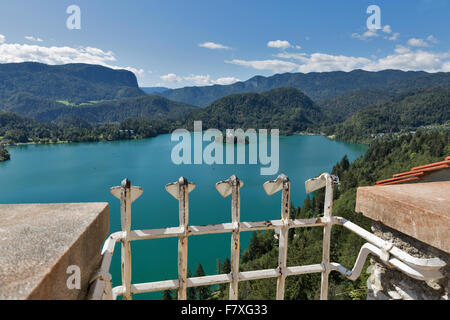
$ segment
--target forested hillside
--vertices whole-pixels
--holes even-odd
[[[93,124],[104,123],[109,123],[120,122],[129,119],[144,118],[152,120],[165,119],[175,119],[180,118],[197,108],[183,103],[171,101],[165,98],[157,96],[141,96],[134,98],[119,99],[78,106],[67,106],[63,105],[56,108],[44,110],[32,114],[34,119],[46,122],[57,121],[66,117],[79,117]],[[31,116],[28,112],[24,115]],[[22,111],[17,113],[24,114]]]
[[[246,129],[251,128],[260,129],[279,128],[281,133],[285,134],[303,131],[309,129],[318,127],[322,117],[321,111],[311,99],[298,90],[293,88],[279,88],[261,94],[253,93],[231,95],[216,101],[209,106],[205,108],[194,110],[186,119],[185,125],[191,129],[194,120],[202,120],[204,128],[216,128],[222,130],[230,128],[241,128]]]
[[[150,94],[154,94],[158,92],[163,92],[167,90],[169,90],[169,88],[165,87],[141,87],[140,89],[146,93],[152,95]]]
[[[40,63],[30,62],[20,63],[0,64],[0,102],[10,98],[17,94],[26,93],[37,97],[50,99],[55,101],[60,100],[66,100],[72,103],[80,103],[92,101],[106,100],[145,95],[138,87],[136,76],[131,72],[124,70],[115,70],[97,65],[77,64],[55,65],[48,65]]]
[[[416,89],[431,88],[438,88],[450,90],[450,77],[444,73],[430,74],[421,75],[416,77],[398,81],[386,87],[375,89],[355,90],[333,98],[322,100],[317,103],[327,117],[327,124],[334,124],[342,122],[354,113],[367,107],[387,101],[406,92]]]
[[[337,139],[341,140],[357,142],[369,142],[372,137],[389,134],[394,134],[403,131],[413,131],[422,126],[435,125],[442,125],[450,122],[450,89],[430,88],[428,89],[419,89],[403,93],[386,102],[362,109],[349,118],[344,122],[333,127],[326,129],[327,134],[335,134]]]
[[[188,87],[168,90],[157,94],[165,97],[171,100],[183,102],[194,105],[203,107],[207,106],[216,100],[232,94],[247,93],[253,92],[258,93],[282,87],[292,87],[298,89],[308,96],[315,102],[336,97],[355,90],[380,89],[395,89],[399,91],[409,90],[422,87],[427,87],[446,84],[450,86],[450,73],[436,73],[432,74],[424,72],[406,72],[398,70],[387,70],[376,72],[371,72],[360,70],[355,70],[350,72],[334,71],[336,72],[309,73],[305,74],[301,73],[291,73],[277,74],[269,77],[257,76],[243,82],[240,82],[229,85],[217,85],[201,87]],[[373,104],[378,101],[374,101],[368,104]]]
[[[85,120],[78,117],[67,117],[56,123],[44,123],[22,117],[10,112],[0,112],[0,144],[2,141],[7,144],[22,143],[40,143],[83,142],[105,141],[146,138],[170,132],[175,129],[175,125],[169,120],[150,120],[145,118],[133,119],[128,119],[121,122],[113,124],[93,125]]]

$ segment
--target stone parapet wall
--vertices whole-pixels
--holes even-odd
[[[42,300],[70,300],[85,299],[88,292],[90,281],[98,269],[101,259],[101,250],[102,244],[109,234],[109,205],[105,203],[73,203],[71,204],[22,204],[0,205],[0,238],[2,242],[0,246],[0,300],[21,300],[25,299]]]

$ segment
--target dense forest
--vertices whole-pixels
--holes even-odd
[[[42,144],[68,142],[84,142],[107,141],[144,138],[153,137],[157,135],[171,132],[174,128],[176,124],[168,120],[151,120],[144,118],[132,119],[128,119],[118,123],[112,123],[100,125],[92,125],[83,119],[75,117],[69,117],[55,123],[44,123],[22,117],[10,112],[0,112],[0,144],[31,143],[38,143]]]
[[[188,101],[194,104],[172,101],[160,96],[148,95],[138,87],[136,77],[131,72],[106,68],[101,66],[78,64],[51,66],[39,63],[0,64],[0,110],[8,111],[39,122],[22,121],[29,123],[19,127],[5,124],[4,116],[0,137],[12,143],[19,142],[91,141],[146,137],[181,127],[192,129],[194,120],[202,120],[205,128],[217,128],[222,130],[232,128],[280,129],[281,134],[287,135],[302,132],[323,133],[341,140],[368,143],[382,135],[416,130],[422,126],[444,125],[449,122],[449,107],[450,73],[405,72],[396,70],[373,72],[355,70],[351,72],[297,73],[278,74],[271,77],[258,76],[248,80],[227,86],[211,86],[165,90],[161,88],[145,88],[145,91],[165,96],[178,101]],[[128,119],[135,119],[139,124],[139,134],[134,134],[135,128],[128,128]],[[204,108],[198,108],[193,105],[203,105],[206,100],[210,105]],[[68,122],[72,125],[63,129]]]
[[[217,85],[201,87],[185,87],[155,93],[171,100],[182,102],[197,106],[204,107],[223,97],[233,94],[250,93],[260,93],[282,87],[292,87],[300,90],[316,102],[337,97],[346,93],[357,90],[379,89],[399,92],[424,87],[446,86],[450,88],[450,73],[405,72],[398,70],[387,70],[376,72],[371,72],[360,70],[354,70],[350,72],[335,71],[333,72],[289,73],[277,74],[269,77],[257,76],[243,82],[239,82],[229,85]],[[377,103],[373,101],[369,104]]]
[[[194,120],[202,120],[204,128],[216,128],[220,130],[224,130],[230,128],[241,128],[246,129],[250,128],[259,129],[264,129],[279,128],[282,134],[290,134],[303,131],[310,129],[318,128],[322,117],[321,109],[308,97],[298,90],[293,88],[279,88],[261,94],[255,93],[237,94],[228,96],[216,101],[206,108],[198,108],[185,117],[184,124],[185,127],[192,128]]]
[[[408,134],[396,139],[375,142],[362,157],[350,164],[346,156],[332,168],[332,173],[340,178],[340,186],[335,190],[333,215],[343,217],[370,231],[370,220],[355,212],[356,188],[360,186],[373,185],[376,181],[390,177],[395,173],[407,171],[412,167],[440,161],[450,153],[450,132],[436,131],[419,131],[414,134]],[[288,252],[288,266],[321,263],[322,251],[323,229],[318,227],[290,229]],[[252,234],[249,247],[242,252],[241,257],[240,271],[276,268],[278,261],[278,242],[274,235],[274,231],[259,231]],[[331,261],[339,262],[348,269],[352,268],[364,240],[344,228],[337,226],[332,228],[331,249]],[[365,271],[354,283],[336,272],[331,272],[330,277],[329,298],[339,300],[360,300],[366,298],[366,283],[369,274]],[[320,273],[311,275],[291,276],[287,278],[285,298],[291,300],[310,300],[319,298],[320,290]],[[239,282],[239,298],[244,300],[275,299],[276,293],[276,279],[265,279],[261,280]],[[310,196],[308,195],[301,206],[292,205],[290,218],[308,218],[320,216],[323,212],[324,200],[324,191],[320,190]],[[203,287],[203,292],[212,292],[207,299],[228,299],[228,284],[207,288]],[[231,272],[229,258],[224,258],[223,263],[219,260],[217,264],[217,273],[222,274]],[[164,299],[176,298],[176,292],[167,291],[162,294]],[[189,296],[195,300],[200,298],[199,294]],[[365,268],[370,266],[367,260]]]
[[[404,92],[389,100],[357,110],[354,106],[361,104],[362,93],[346,94],[342,100],[351,101],[346,109],[341,102],[337,104],[318,105],[296,88],[279,88],[260,94],[256,93],[236,94],[218,100],[206,108],[198,108],[155,96],[150,96],[122,99],[98,103],[94,106],[63,107],[64,111],[56,109],[59,114],[58,120],[43,122],[23,117],[11,112],[0,112],[0,142],[3,138],[3,144],[20,143],[44,143],[92,141],[145,138],[171,132],[177,128],[186,128],[192,131],[194,120],[201,120],[204,128],[216,128],[220,130],[231,128],[280,129],[281,134],[286,135],[304,132],[317,133],[322,132],[339,140],[366,143],[370,143],[377,139],[394,136],[425,127],[442,127],[447,130],[450,119],[450,90],[443,88],[425,88]],[[52,109],[38,114],[47,120],[54,118]],[[334,115],[338,115],[346,121],[335,123]],[[372,90],[373,97],[379,96],[381,91]],[[31,106],[29,112],[34,112]]]
[[[335,126],[326,128],[324,131],[330,134],[334,134],[338,140],[357,142],[370,142],[373,137],[402,132],[407,131],[413,131],[423,126],[448,124],[450,121],[450,90],[438,88],[427,88],[405,92],[386,102],[365,108],[357,112],[342,123]]]
[[[50,99],[54,101],[61,100],[66,100],[75,103],[80,103],[92,101],[107,100],[146,95],[139,89],[136,77],[133,73],[125,70],[114,70],[103,66],[83,64],[49,65],[33,62],[26,62],[24,63],[16,63],[0,64],[0,105],[12,96],[25,92],[33,96]]]

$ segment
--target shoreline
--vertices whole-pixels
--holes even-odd
[[[44,143],[29,141],[31,142],[21,142],[10,144],[0,144],[0,148],[3,147],[27,146],[30,145],[53,145],[66,144],[89,143],[111,142],[118,141],[123,141],[142,140],[147,139],[154,138],[158,136],[166,134],[171,134],[169,133],[161,133],[154,136],[148,137],[137,137],[135,136],[131,138],[127,139],[117,139],[111,140],[101,139],[94,141],[68,141],[48,142]],[[286,137],[298,135],[299,136],[322,136],[330,140],[347,143],[356,143],[351,141],[341,140],[336,139],[335,135],[328,136],[323,133],[299,132],[295,132],[288,134],[280,134],[279,137]],[[369,146],[369,143],[358,142],[358,144]],[[206,130],[201,131],[206,133]]]

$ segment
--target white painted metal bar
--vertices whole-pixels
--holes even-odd
[[[131,285],[133,294],[154,292],[159,291],[177,289],[179,288],[178,280],[167,280],[165,281],[152,282],[148,283],[135,284]],[[193,287],[218,284],[231,283],[233,280],[231,274],[222,274],[218,275],[188,278],[186,282],[188,287]],[[279,275],[278,269],[267,269],[261,270],[239,272],[239,281],[246,281],[270,278],[277,278]],[[294,267],[286,267],[286,275],[289,276],[314,273],[319,273],[323,271],[323,267],[320,264],[310,265]],[[120,286],[113,289],[117,295],[121,295],[124,287]]]
[[[132,300],[131,287],[131,248],[130,244],[129,237],[131,230],[131,183],[128,179],[124,179],[126,180],[122,181],[120,198],[121,202],[121,225],[124,236],[121,243],[121,256],[122,284],[124,287],[124,291],[123,300]]]
[[[281,209],[281,225],[278,229],[279,235],[279,243],[278,248],[279,250],[277,283],[276,298],[278,300],[284,300],[285,285],[285,281],[287,274],[287,260],[288,238],[289,227],[290,219],[289,221],[290,205],[290,183],[289,179],[286,175],[282,174],[275,180],[266,182],[264,185],[265,190],[268,195],[271,195],[281,190],[282,190]]]
[[[158,229],[136,230],[132,230],[130,234],[129,240],[132,241],[167,238],[172,237],[177,237],[184,234],[183,229],[179,227],[171,227]],[[215,224],[200,226],[188,226],[187,236],[204,235],[208,234],[231,233],[235,228],[234,223],[224,223],[220,224]],[[266,220],[268,221],[245,222],[241,222],[239,230],[241,232],[264,230],[272,230],[283,227],[284,225],[282,220]],[[312,218],[308,219],[297,219],[289,220],[288,225],[288,229],[306,227],[324,226],[327,224],[320,218]]]
[[[88,300],[101,300],[104,298],[110,300],[112,299],[112,278],[109,272],[109,270],[116,242],[122,238],[122,232],[116,232],[108,237],[104,244],[101,254],[102,254],[101,266],[98,272],[90,281],[91,286],[88,295]]]
[[[122,283],[125,289],[123,296],[124,300],[132,300],[131,285],[131,254],[130,239],[129,239],[131,231],[131,204],[142,195],[144,189],[132,186],[130,180],[124,179],[122,182],[120,187],[114,187],[110,189],[111,193],[121,201],[121,220],[122,234],[121,257]]]
[[[333,178],[327,173],[322,175],[326,182],[326,187],[324,205],[324,219],[326,222],[323,232],[323,245],[322,264],[324,269],[322,273],[321,280],[321,287],[320,300],[328,300],[328,286],[329,274],[331,270],[330,263],[330,246],[331,234],[332,222],[331,218],[332,214],[334,183]]]
[[[159,291],[180,289],[179,288],[179,281],[177,280],[169,280],[165,281],[161,281],[148,283],[136,284],[132,285],[132,290],[133,294],[146,293]]]
[[[187,182],[187,178],[181,177],[178,182],[167,185],[166,190],[179,200],[179,220],[181,233],[178,238],[178,300],[186,300],[187,296],[187,261],[188,237],[187,237],[189,217],[189,193],[195,188],[195,184]]]
[[[334,186],[338,181],[337,177],[324,173],[320,177],[306,181],[306,190],[310,192],[326,187],[325,194],[324,216],[310,219],[289,219],[290,191],[290,182],[286,176],[281,175],[275,180],[264,183],[264,188],[269,195],[282,190],[282,211],[280,220],[249,222],[240,222],[240,189],[244,184],[235,175],[226,180],[215,185],[224,198],[232,194],[232,222],[202,226],[188,226],[189,212],[189,193],[195,188],[195,184],[189,182],[183,177],[176,182],[166,186],[166,190],[179,201],[180,226],[176,227],[148,230],[131,230],[131,205],[143,192],[142,188],[134,187],[126,178],[120,187],[111,188],[111,193],[121,200],[121,213],[122,231],[114,233],[106,240],[102,250],[102,262],[99,272],[91,281],[89,299],[115,299],[119,296],[130,300],[132,294],[178,289],[178,299],[186,299],[186,288],[208,285],[230,283],[230,299],[234,300],[238,298],[238,281],[245,281],[272,278],[277,278],[277,299],[282,299],[284,295],[285,280],[287,276],[314,273],[322,273],[320,299],[325,300],[328,295],[328,279],[330,271],[338,271],[352,281],[358,278],[369,253],[377,256],[386,264],[399,270],[411,277],[422,280],[434,280],[443,277],[439,270],[447,264],[438,258],[424,259],[414,257],[342,217],[332,217],[333,195]],[[131,262],[130,241],[162,238],[178,237],[178,279],[138,284],[131,284]],[[201,277],[187,278],[187,240],[189,236],[222,233],[232,232],[231,259],[231,273]],[[279,230],[279,268],[271,269],[239,272],[239,233],[243,231],[272,230]],[[324,227],[322,263],[313,265],[288,267],[286,262],[288,230],[292,228],[313,227]],[[349,270],[338,263],[330,263],[330,241],[331,229],[334,224],[343,226],[368,241],[361,249],[353,269]],[[122,241],[122,285],[113,289],[109,270],[116,241]]]
[[[324,267],[320,264],[316,264],[314,265],[307,265],[303,266],[287,267],[286,270],[287,270],[286,274],[287,276],[298,275],[316,273],[320,273],[324,271]]]
[[[239,230],[240,226],[240,192],[241,182],[236,176],[232,176],[230,181],[232,188],[232,221],[234,229],[232,233],[231,246],[231,268],[232,282],[230,283],[229,294],[229,300],[237,300],[238,298],[239,269],[240,242],[240,234]]]

